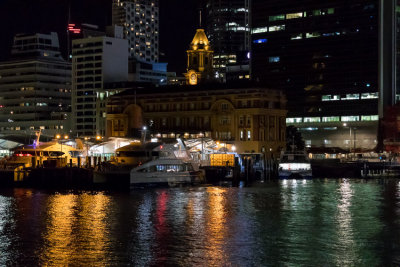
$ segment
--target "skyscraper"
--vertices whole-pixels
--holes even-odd
[[[250,17],[249,13],[250,5],[250,0],[206,0],[204,17],[207,25],[206,30],[209,39],[214,51],[214,69],[218,78],[223,81],[227,81],[227,72],[233,71],[237,72],[233,66],[236,66],[240,73],[230,78],[234,79],[239,79],[239,74],[242,79],[249,78],[248,73],[250,42]]]
[[[57,33],[52,32],[51,34],[31,34],[33,35],[20,34],[15,36],[12,51],[12,59],[4,62],[0,62],[0,129],[1,133],[12,132],[12,133],[31,134],[37,130],[41,130],[43,136],[52,136],[57,133],[68,133],[70,129],[70,122],[68,117],[71,105],[71,64],[65,61],[61,56]]]
[[[105,102],[110,93],[105,87],[105,83],[116,82],[123,82],[128,80],[128,45],[126,40],[122,39],[122,31],[121,27],[115,27],[114,37],[104,36],[97,36],[73,40],[72,45],[72,73],[73,77],[72,86],[72,110],[74,126],[74,132],[79,136],[83,136],[92,137],[98,135],[104,136],[105,132]]]
[[[284,90],[288,98],[288,114],[287,123],[299,127],[308,146],[325,146],[340,147],[352,150],[371,148],[376,147],[379,115],[380,92],[385,92],[386,88],[380,88],[378,70],[380,59],[379,47],[380,9],[379,0],[354,0],[350,2],[337,0],[325,2],[317,1],[272,1],[254,0],[252,8],[252,54],[251,73],[252,79],[260,82],[270,87]]]
[[[159,56],[159,15],[158,0],[113,0],[112,13],[112,24],[115,25],[122,26],[124,30],[124,38],[128,40],[129,56],[140,61],[153,62],[158,62]]]

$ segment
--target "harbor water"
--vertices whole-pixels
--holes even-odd
[[[312,180],[297,180],[273,181],[250,187],[196,187],[137,189],[125,192],[89,191],[46,191],[20,188],[0,189],[0,266],[201,266],[396,266],[400,265],[400,180],[390,179],[358,180],[354,179],[316,179]]]

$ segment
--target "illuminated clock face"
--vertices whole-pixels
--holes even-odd
[[[197,75],[193,70],[189,72],[189,84],[192,85],[196,85],[197,83]]]

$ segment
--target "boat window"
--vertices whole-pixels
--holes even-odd
[[[155,157],[159,157],[160,155],[159,151],[153,151],[152,150],[151,155]]]
[[[81,151],[69,151],[68,154],[69,152],[70,156],[76,158],[81,156]]]
[[[59,151],[49,151],[49,156],[52,157],[57,157],[62,156],[66,153]]]
[[[162,172],[180,172],[184,170],[183,165],[164,164],[160,164],[162,165],[157,165],[157,171]]]
[[[15,150],[14,155],[19,156],[32,156],[33,153],[25,151],[16,151]]]
[[[160,157],[167,157],[171,154],[169,152],[165,151],[160,151],[159,154]]]

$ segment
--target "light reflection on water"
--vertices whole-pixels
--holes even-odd
[[[395,180],[322,180],[291,180],[266,183],[261,187],[240,188],[214,187],[181,188],[137,190],[129,193],[83,192],[44,192],[25,189],[0,190],[0,266],[18,265],[49,266],[131,266],[277,266],[301,265],[310,266],[361,266],[396,265],[400,263],[400,183]]]
[[[49,197],[46,216],[47,220],[45,232],[43,233],[44,245],[41,251],[39,252],[41,264],[46,265],[64,266],[74,264],[84,265],[94,261],[100,264],[106,264],[105,245],[107,241],[105,219],[107,215],[107,204],[110,198],[102,194],[89,195],[84,193],[79,195],[69,194],[56,194]]]

